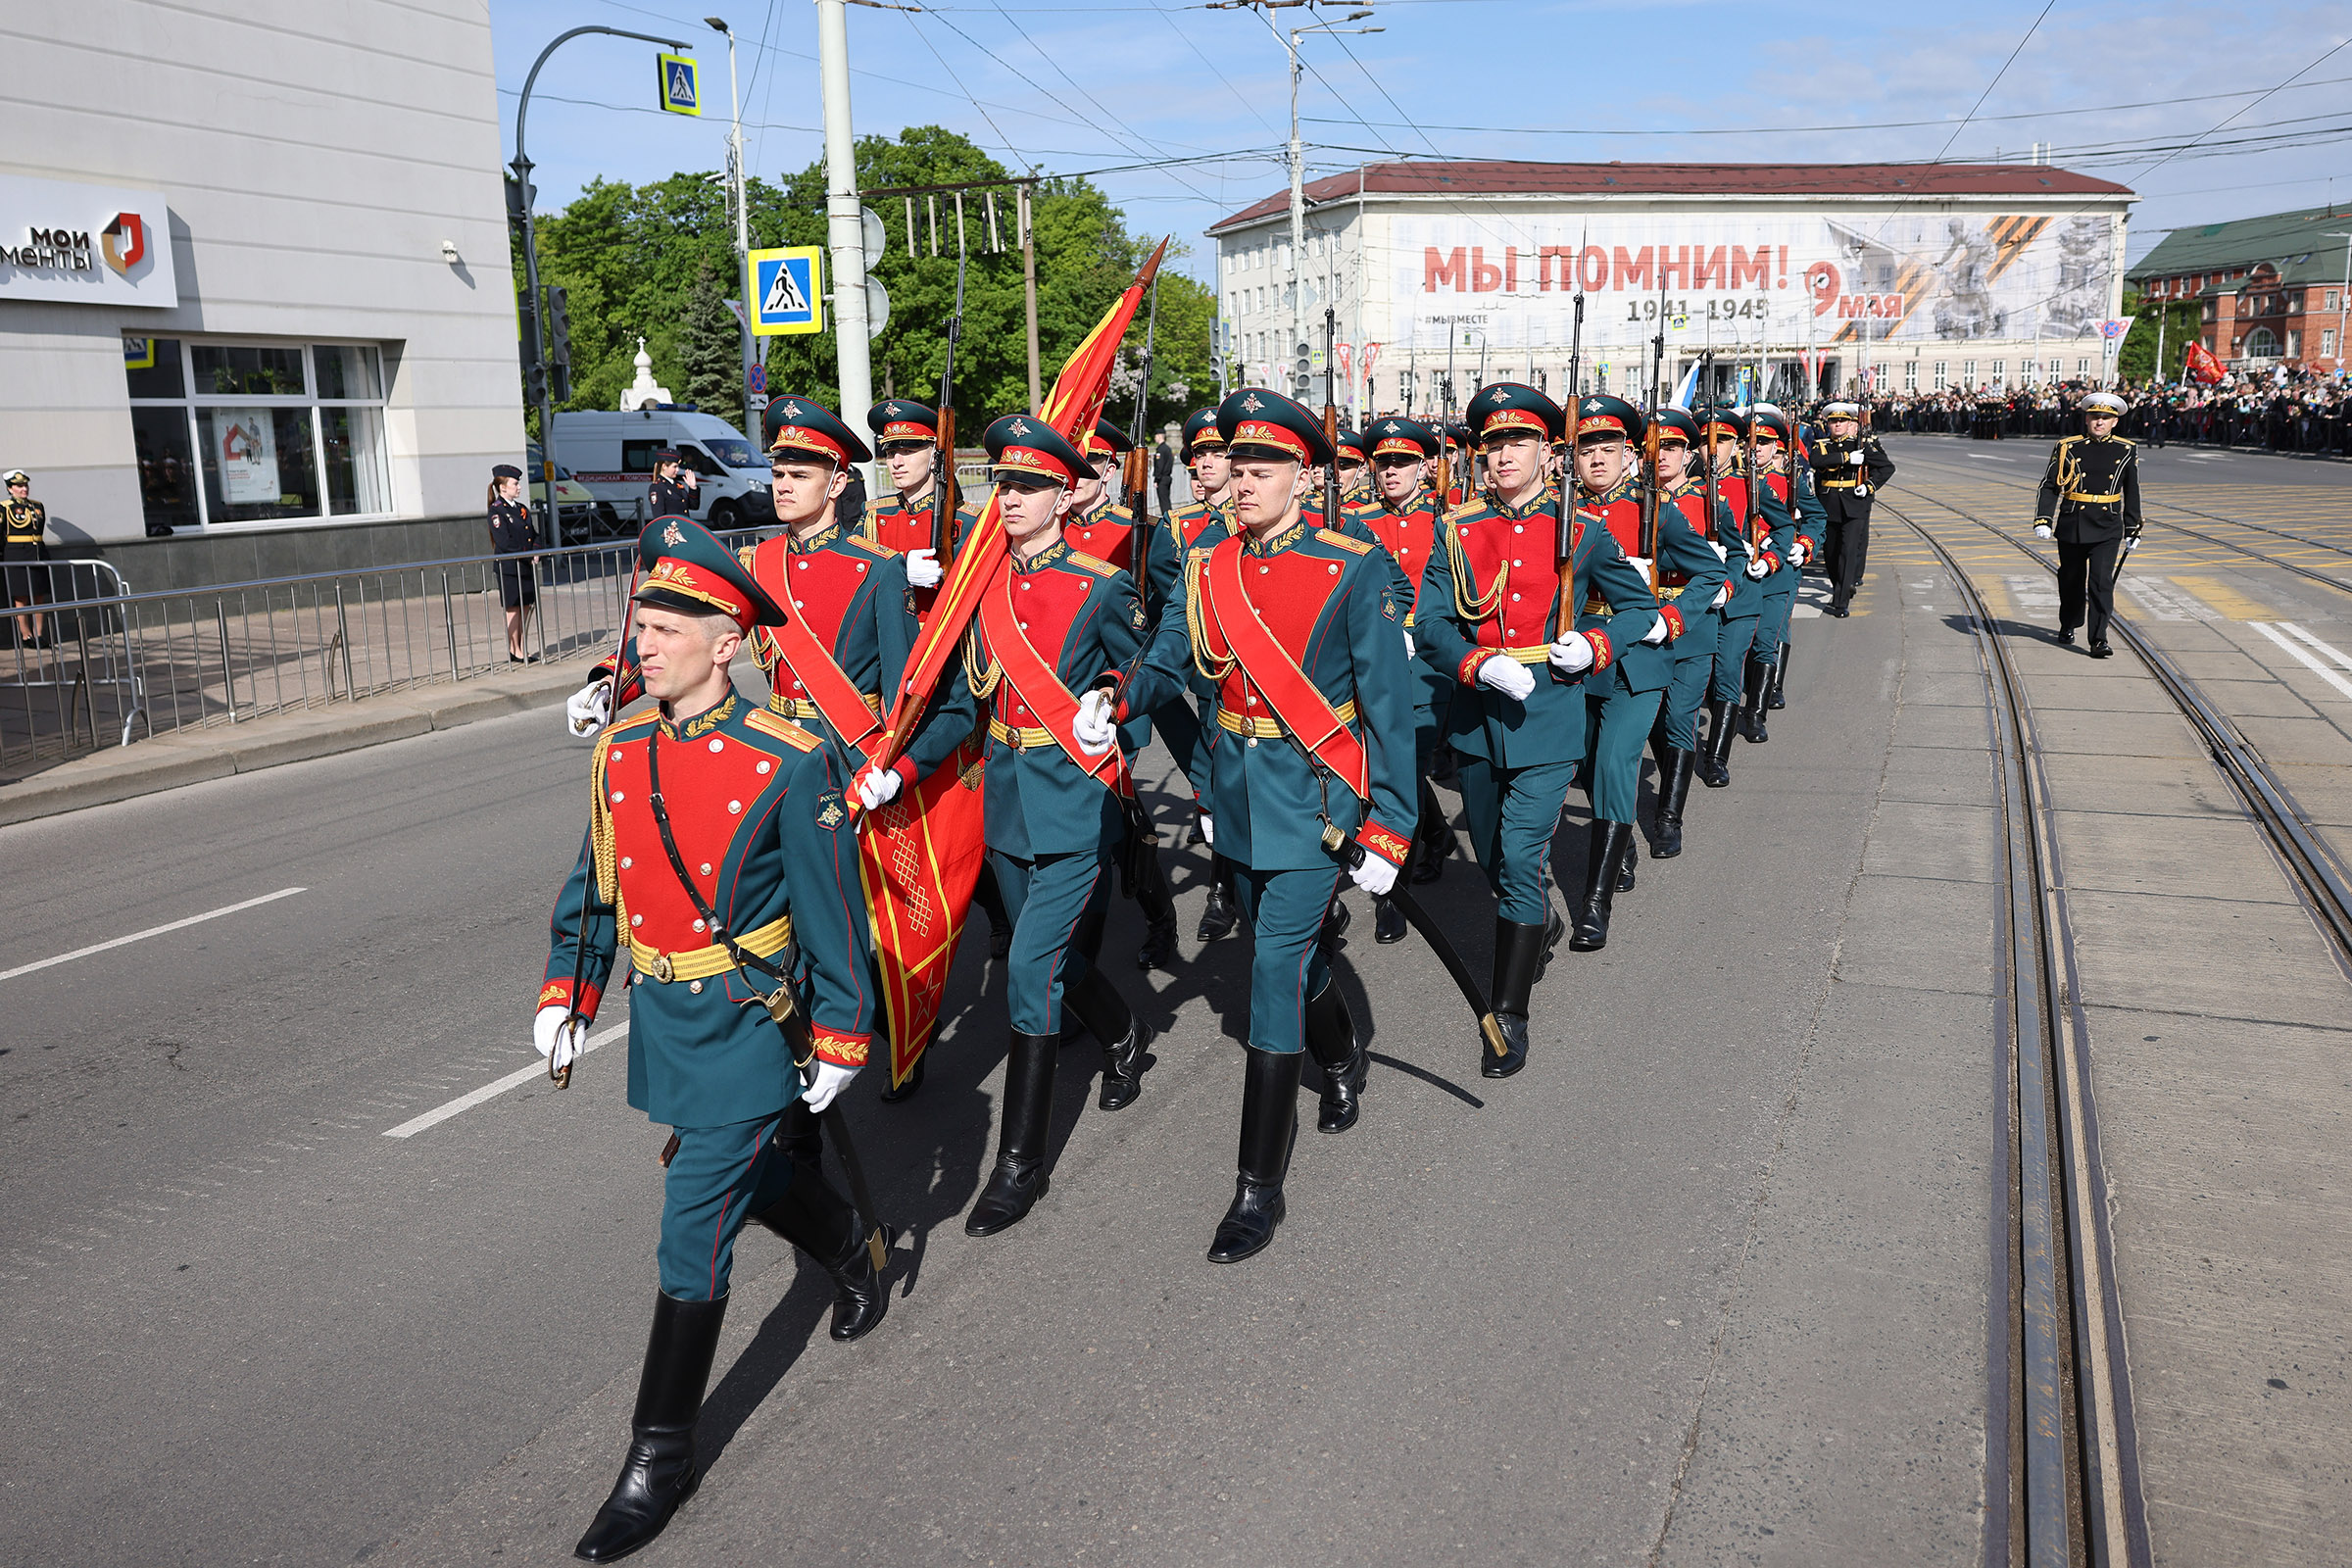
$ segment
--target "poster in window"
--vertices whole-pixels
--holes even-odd
[[[219,469],[223,500],[230,505],[257,503],[275,505],[280,499],[281,489],[270,411],[257,409],[220,409],[209,411],[215,459]]]

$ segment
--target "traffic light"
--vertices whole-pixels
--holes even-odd
[[[550,389],[555,402],[566,401],[569,396],[569,362],[567,294],[564,285],[547,285],[547,332],[545,356]]]
[[[519,235],[525,216],[535,198],[535,185],[527,185],[509,171],[504,179],[507,211],[511,226]]]
[[[546,401],[549,389],[546,368],[543,365],[534,363],[523,366],[523,384],[524,402],[526,409],[537,409]]]
[[[1295,364],[1294,396],[1302,402],[1309,397],[1311,381],[1311,352],[1308,344],[1302,341],[1296,345]]]

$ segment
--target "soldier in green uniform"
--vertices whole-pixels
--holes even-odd
[[[1183,422],[1181,458],[1201,495],[1196,500],[1178,505],[1168,515],[1170,549],[1152,551],[1151,599],[1162,609],[1178,598],[1181,564],[1194,548],[1212,545],[1235,531],[1231,494],[1231,458],[1218,424],[1217,408],[1193,411]],[[1187,682],[1200,720],[1202,744],[1195,749],[1185,770],[1200,808],[1198,826],[1211,853],[1209,885],[1196,939],[1204,943],[1230,936],[1240,919],[1233,864],[1216,851],[1214,814],[1208,806],[1213,754],[1219,735],[1215,720],[1216,683],[1201,676]]]
[[[1047,1190],[1046,1152],[1058,1041],[1065,1009],[1093,1033],[1105,1051],[1100,1108],[1120,1109],[1141,1095],[1150,1034],[1089,953],[1110,889],[1114,854],[1128,829],[1121,796],[1129,788],[1114,727],[1088,729],[1083,717],[1110,711],[1109,691],[1140,647],[1147,627],[1141,594],[1127,572],[1070,547],[1061,533],[1087,462],[1077,449],[1042,419],[1018,414],[995,420],[984,434],[1010,551],[981,595],[964,658],[970,690],[992,706],[984,806],[988,858],[1013,923],[1005,998],[1011,1031],[997,1162],[964,1226],[969,1235],[990,1237],[1021,1221]]]
[[[1762,744],[1768,740],[1767,710],[1786,706],[1781,691],[1787,664],[1787,642],[1801,571],[1816,550],[1822,530],[1821,512],[1809,466],[1799,458],[1794,427],[1786,414],[1772,405],[1758,404],[1751,413],[1755,457],[1764,492],[1777,499],[1789,520],[1785,532],[1775,530],[1774,547],[1778,563],[1763,580],[1764,597],[1748,669],[1743,736],[1751,743]]]
[[[875,405],[867,414],[867,422],[875,437],[875,448],[896,489],[869,499],[858,532],[902,555],[910,588],[915,589],[917,613],[928,612],[930,595],[945,574],[936,550],[933,521],[943,491],[937,472],[938,414],[928,406],[913,400],[893,398]]]
[[[1605,946],[1614,893],[1632,889],[1639,847],[1634,831],[1641,757],[1673,675],[1676,659],[1664,645],[1681,622],[1680,612],[1667,611],[1642,640],[1623,645],[1612,672],[1586,682],[1588,722],[1583,776],[1592,810],[1585,889],[1573,906],[1572,951],[1596,951]],[[1648,503],[1638,449],[1647,431],[1643,415],[1626,400],[1603,394],[1586,397],[1577,407],[1574,464],[1580,513],[1602,519],[1631,565],[1648,586],[1653,562],[1642,552],[1644,513]],[[1606,627],[1613,608],[1597,595],[1583,606],[1579,625]]]
[[[1753,642],[1764,606],[1763,582],[1777,568],[1793,534],[1793,523],[1768,487],[1750,485],[1743,451],[1749,416],[1729,409],[1713,409],[1699,416],[1705,459],[1718,494],[1733,518],[1740,540],[1730,563],[1733,594],[1721,610],[1707,709],[1709,725],[1695,770],[1707,788],[1725,788],[1732,782],[1728,765],[1733,742],[1746,719],[1750,692],[1760,702],[1762,682],[1754,678]]]
[[[1660,506],[1657,532],[1657,595],[1676,627],[1670,645],[1674,658],[1673,674],[1649,739],[1659,771],[1652,858],[1667,858],[1681,854],[1685,808],[1696,760],[1697,713],[1711,680],[1723,611],[1731,596],[1729,556],[1741,547],[1737,522],[1719,494],[1710,499],[1709,487],[1690,469],[1700,427],[1689,411],[1667,407],[1654,416]]]
[[[782,1232],[836,1273],[855,1276],[867,1301],[862,1333],[887,1306],[862,1222],[810,1167],[796,1162],[780,1139],[788,1106],[822,1110],[866,1061],[875,1024],[869,938],[839,753],[822,737],[736,694],[727,667],[753,626],[782,624],[785,613],[720,542],[687,518],[654,521],[639,540],[644,582],[636,594],[640,680],[661,705],[607,731],[595,749],[591,820],[582,851],[556,904],[533,1038],[554,1070],[569,1066],[623,952],[635,977],[629,1002],[627,1102],[676,1133],[664,1179],[655,1311],[623,1471],[575,1550],[586,1561],[613,1561],[650,1542],[697,1486],[694,1432],[727,1301],[734,1241],[750,1218]],[[778,1016],[797,1019],[790,1044]]]
[[[1497,898],[1492,1004],[1504,1038],[1500,1050],[1482,1052],[1482,1074],[1508,1077],[1526,1063],[1531,989],[1565,927],[1548,900],[1547,860],[1561,808],[1587,741],[1587,677],[1608,674],[1623,646],[1645,639],[1661,623],[1646,579],[1631,566],[1608,529],[1578,514],[1561,533],[1559,490],[1547,481],[1551,442],[1563,435],[1567,416],[1545,396],[1520,383],[1494,383],[1479,390],[1469,411],[1493,488],[1449,512],[1419,595],[1416,638],[1421,658],[1455,680],[1445,735],[1454,752],[1473,849]],[[1595,596],[1614,615],[1579,624],[1577,611]]]
[[[1254,939],[1236,1194],[1206,1254],[1212,1262],[1233,1262],[1263,1250],[1280,1224],[1304,1052],[1314,1053],[1325,1078],[1317,1128],[1336,1135],[1356,1124],[1368,1061],[1318,937],[1343,874],[1375,898],[1390,891],[1409,850],[1413,812],[1412,689],[1392,563],[1374,544],[1311,523],[1305,470],[1334,458],[1320,421],[1293,400],[1261,388],[1231,394],[1218,411],[1219,427],[1232,453],[1236,533],[1189,553],[1183,596],[1171,600],[1125,693],[1122,710],[1151,710],[1198,674],[1218,683],[1220,741],[1213,755],[1212,808],[1222,851],[1237,866],[1237,900]],[[1090,738],[1111,739],[1107,715]]]
[[[5,526],[4,570],[11,607],[20,611],[48,601],[45,562],[46,513],[42,504],[29,498],[29,475],[23,469],[12,469],[5,476],[6,502],[0,506],[0,523]],[[17,617],[19,645],[29,647],[46,647],[44,614],[37,611],[28,617]]]
[[[2112,657],[2108,635],[2120,554],[2135,549],[2143,524],[2134,442],[2114,433],[2127,405],[2119,395],[2094,391],[2082,402],[2086,435],[2063,437],[2053,449],[2036,497],[2034,536],[2056,542],[2059,549],[2060,641],[2070,645],[2087,613],[2087,649],[2092,658]]]
[[[1338,432],[1335,444],[1337,455],[1337,475],[1343,503],[1349,507],[1371,504],[1374,500],[1369,452],[1364,435],[1360,432],[1344,429]]]

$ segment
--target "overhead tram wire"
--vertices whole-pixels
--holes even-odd
[[[1932,162],[1942,163],[1950,148],[1989,96],[2054,7],[2056,0],[2047,0],[2043,8],[1980,94],[1970,110],[1953,128],[1943,147]],[[1897,210],[1903,203],[1897,202]]]

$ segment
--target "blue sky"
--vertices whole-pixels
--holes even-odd
[[[1300,112],[1311,176],[1393,156],[1722,162],[2024,159],[2032,142],[2053,143],[2053,163],[2129,184],[2144,198],[2132,214],[2134,258],[2171,226],[2352,199],[2352,52],[2341,8],[2168,4],[2134,9],[1986,2],[1967,8],[1965,26],[1905,9],[1595,4],[1575,0],[1372,0],[1370,21],[1341,22],[1359,4],[1275,12],[1286,28],[1312,18],[1382,32],[1306,38]],[[1184,269],[1206,275],[1205,225],[1282,186],[1288,107],[1284,52],[1260,12],[1125,0],[1102,6],[952,0],[920,13],[850,7],[854,121],[861,135],[937,122],[968,134],[1011,166],[1095,174],[1137,228],[1170,232],[1194,250]],[[540,47],[565,27],[594,23],[681,38],[704,63],[706,119],[655,113],[653,45],[591,35],[564,45],[534,89],[529,134],[542,209],[563,204],[595,174],[637,180],[724,164],[726,48],[702,18],[721,14],[736,28],[750,169],[771,176],[821,156],[813,6],[807,0],[492,0],[490,8],[508,155],[517,92]]]

